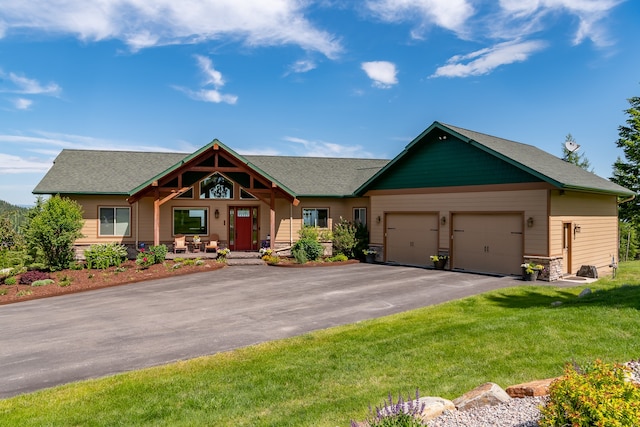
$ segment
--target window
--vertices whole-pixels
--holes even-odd
[[[126,207],[99,207],[99,236],[130,236],[130,208]]]
[[[193,199],[193,188],[190,188],[190,189],[179,195],[175,198],[192,199]]]
[[[361,224],[365,226],[366,226],[367,221],[366,220],[366,212],[367,212],[366,208],[354,208],[353,211],[353,222],[357,224]]]
[[[208,209],[199,208],[174,208],[173,215],[173,234],[178,235],[182,234],[187,235],[208,235],[207,226]]]
[[[322,228],[328,228],[328,208],[313,208],[311,209],[303,209],[303,226],[310,226]]]
[[[221,175],[216,173],[204,179],[200,184],[200,199],[233,199],[234,195],[233,190],[233,182]]]

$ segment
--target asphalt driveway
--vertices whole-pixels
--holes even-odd
[[[512,277],[496,277],[396,266],[369,264],[353,264],[338,267],[292,268],[257,266],[233,266],[220,270],[8,305],[0,306],[0,399],[61,384],[217,353],[266,341],[299,335],[311,331],[392,314],[484,292],[489,290],[523,284]]]

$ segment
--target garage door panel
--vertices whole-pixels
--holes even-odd
[[[386,261],[391,262],[412,265],[430,265],[430,255],[436,254],[438,250],[438,218],[437,214],[418,213],[411,213],[393,214],[386,214]]]
[[[453,219],[453,268],[481,272],[505,274],[519,274],[522,260],[523,237],[522,214],[496,214],[454,214]]]

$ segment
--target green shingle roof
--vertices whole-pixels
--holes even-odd
[[[407,156],[411,156],[414,149],[424,143],[425,136],[436,134],[440,135],[449,134],[532,175],[532,181],[542,180],[560,189],[569,189],[626,196],[636,194],[625,188],[565,161],[534,146],[513,141],[450,125],[435,122],[406,146],[404,150],[375,175],[356,190],[356,194],[364,194],[371,186],[375,187],[375,182],[395,165],[400,162]]]
[[[58,155],[53,166],[32,192],[36,194],[100,194],[129,195],[135,190],[167,171],[175,168],[177,164],[189,158],[192,154],[178,153],[150,153],[125,151],[65,150]],[[365,181],[386,164],[387,160],[329,158],[288,157],[250,155],[238,157],[260,172],[265,173],[299,196],[350,196]]]

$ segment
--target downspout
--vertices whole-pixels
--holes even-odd
[[[627,202],[631,201],[635,199],[636,195],[632,195],[632,196],[628,198],[618,202],[618,205],[620,205]]]

